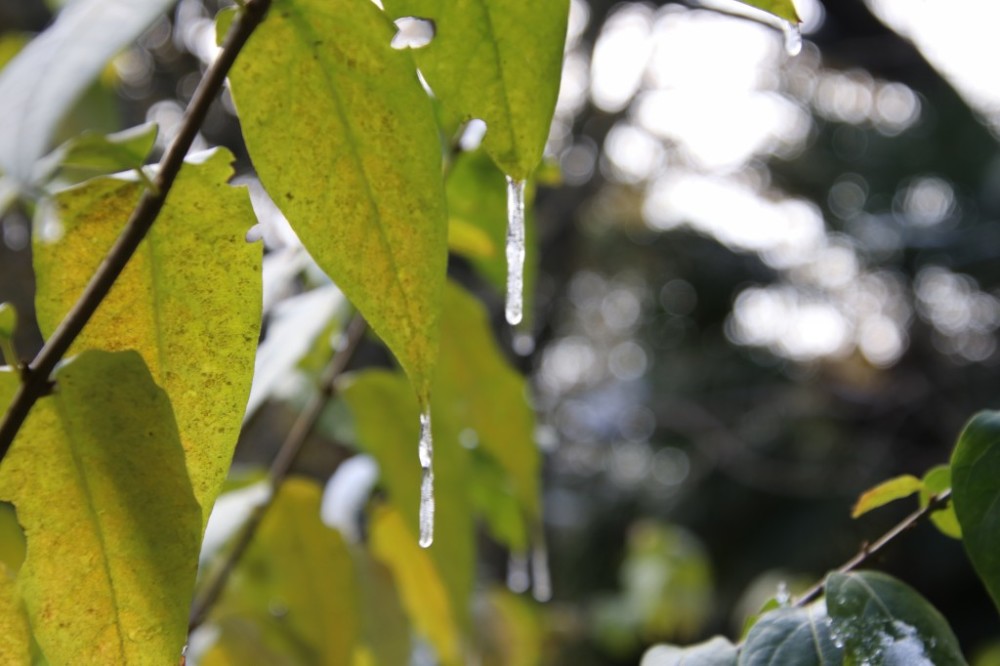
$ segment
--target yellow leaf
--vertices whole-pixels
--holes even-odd
[[[326,0],[275,0],[267,18],[236,63],[230,77],[246,143],[262,183],[322,269],[334,280],[391,350],[409,376],[423,405],[429,404],[431,378],[438,349],[439,314],[447,260],[447,225],[441,169],[441,148],[430,99],[419,84],[411,54],[390,48],[393,29],[385,15],[370,2],[330,2]]]
[[[903,475],[885,481],[863,493],[858,499],[852,510],[852,518],[856,518],[872,510],[880,507],[893,501],[907,497],[923,489],[923,481],[911,475]]]
[[[448,245],[452,251],[470,258],[488,258],[496,255],[496,247],[488,234],[476,226],[458,217],[450,217],[448,231]]]
[[[228,471],[250,389],[261,314],[260,246],[245,243],[245,233],[255,220],[246,190],[229,186],[231,154],[220,149],[202,164],[185,164],[158,220],[72,349],[138,350],[158,383],[168,392],[180,430],[192,484],[206,520]],[[56,200],[63,235],[55,242],[38,233],[34,243],[34,261],[38,282],[36,301],[39,321],[44,334],[50,334],[75,301],[121,230],[142,190],[138,183],[101,177],[61,193]]]
[[[20,596],[13,579],[4,565],[0,562],[0,663],[12,666],[31,663],[31,653],[30,632]]]
[[[27,555],[17,578],[37,641],[52,664],[176,665],[187,636],[187,614],[195,577],[200,536],[200,512],[184,467],[184,454],[167,395],[155,385],[139,354],[132,351],[117,353],[89,351],[63,366],[56,375],[58,390],[36,404],[0,467],[0,499],[13,502],[27,538]]]

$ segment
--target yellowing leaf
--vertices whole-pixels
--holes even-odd
[[[515,595],[503,588],[495,588],[489,591],[488,597],[491,609],[495,615],[491,628],[492,648],[497,654],[497,664],[504,666],[537,666],[542,663],[543,625],[536,608],[522,596]]]
[[[852,518],[856,518],[874,509],[878,508],[896,500],[907,497],[923,489],[923,481],[911,475],[902,475],[883,482],[876,486],[864,492],[858,499],[852,510]]]
[[[31,663],[31,652],[30,631],[21,599],[13,578],[4,565],[0,562],[0,663],[14,665]]]
[[[746,4],[755,7],[793,23],[799,23],[800,19],[796,11],[794,4],[792,0],[738,0]]]
[[[261,181],[321,268],[336,282],[398,359],[425,405],[429,400],[430,383],[438,348],[439,314],[447,260],[447,226],[441,172],[441,150],[430,100],[418,82],[412,56],[389,47],[393,31],[385,15],[369,2],[330,2],[326,0],[277,0],[232,71],[231,80],[246,142]]]
[[[457,609],[453,608],[441,577],[431,558],[432,551],[421,549],[417,544],[416,533],[409,528],[399,512],[388,506],[382,505],[375,508],[371,518],[370,548],[374,556],[384,562],[393,571],[404,604],[419,631],[427,636],[438,652],[441,662],[445,664],[461,664],[460,634],[455,615]]]
[[[274,503],[267,513],[250,547],[242,559],[213,618],[224,623],[246,616],[261,618],[257,631],[263,643],[276,653],[298,653],[303,663],[337,666],[349,664],[359,638],[358,597],[355,581],[356,575],[350,553],[339,533],[324,525],[320,519],[321,488],[314,482],[299,478],[290,478],[282,486]],[[269,645],[269,638],[280,634],[282,642]],[[273,615],[276,606],[281,617],[276,620]]]
[[[19,574],[19,583],[36,639],[51,663],[82,665],[177,664],[187,633],[187,616],[196,570],[202,518],[184,467],[184,455],[167,395],[155,385],[139,354],[132,352],[113,353],[89,351],[62,367],[56,375],[58,391],[36,404],[0,467],[0,498],[14,503],[27,537],[27,556]]]
[[[395,18],[414,16],[435,21],[435,35],[430,44],[415,51],[417,63],[436,96],[451,113],[464,119],[481,118],[488,128],[482,145],[503,172],[518,180],[526,179],[540,162],[556,102],[560,81],[569,5],[568,0],[546,0],[542,2],[525,2],[521,0],[477,0],[473,2],[456,2],[452,0],[384,0],[385,9]]]
[[[245,243],[245,231],[255,221],[246,190],[227,186],[232,155],[221,149],[201,164],[185,164],[158,220],[76,343],[74,349],[137,350],[142,354],[157,383],[168,392],[179,427],[194,491],[206,519],[227,473],[249,393],[261,315],[260,246]],[[111,178],[100,178],[63,192],[57,197],[57,214],[64,232],[54,243],[37,234],[34,244],[34,262],[38,282],[36,302],[42,332],[50,334],[73,304],[121,230],[140,194],[140,184]]]

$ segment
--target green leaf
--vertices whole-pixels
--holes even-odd
[[[798,666],[830,666],[841,663],[843,649],[837,645],[831,633],[831,620],[827,615],[824,603],[820,602],[804,608],[780,608],[763,614],[748,634],[739,658],[739,666],[765,666],[773,664],[794,664]]]
[[[58,664],[176,664],[187,635],[187,611],[195,578],[201,527],[200,512],[184,467],[184,454],[167,395],[155,384],[140,355],[131,351],[116,353],[89,351],[61,367],[56,376],[58,391],[37,403],[0,467],[0,498],[13,502],[27,538],[27,557],[19,574],[19,583],[37,640],[50,662]]]
[[[355,559],[355,566],[361,591],[361,618],[365,648],[378,666],[409,663],[412,652],[412,643],[410,622],[404,610],[390,570],[372,557],[367,551],[356,550],[351,552]]]
[[[518,0],[479,0],[475,2],[454,2],[450,0],[385,0],[386,10],[395,18],[410,16],[434,20],[436,33],[430,44],[415,51],[417,63],[437,97],[451,114],[463,120],[480,118],[488,125],[483,146],[500,168],[517,181],[528,178],[541,160],[559,89],[569,4],[568,0],[549,0],[539,3],[529,3]]]
[[[986,411],[978,414],[971,419],[960,436],[951,460],[953,493],[952,502],[960,526],[965,549],[977,573],[990,593],[996,605],[1000,608],[1000,482],[1000,412]]]
[[[219,606],[213,614],[213,622],[250,615],[260,619],[260,624],[269,625],[259,628],[266,646],[270,635],[280,634],[282,640],[268,648],[280,653],[293,646],[304,664],[348,664],[360,637],[360,622],[356,614],[359,603],[355,568],[349,550],[338,532],[327,527],[320,520],[321,488],[313,481],[293,477],[284,482],[274,503],[267,512],[251,545],[243,557]]]
[[[386,564],[395,576],[403,603],[418,630],[428,638],[437,651],[441,662],[449,665],[463,663],[460,626],[457,615],[466,611],[454,606],[441,575],[441,569],[435,565],[432,556],[437,548],[437,538],[431,550],[421,549],[417,544],[416,533],[399,512],[386,504],[374,508],[371,518],[370,548],[373,555]]]
[[[640,666],[737,666],[737,650],[727,639],[717,636],[701,644],[685,647],[664,644],[653,646],[643,656]]]
[[[514,594],[504,588],[494,586],[487,595],[489,607],[492,615],[487,631],[492,630],[486,640],[490,641],[486,647],[495,654],[495,660],[489,660],[490,652],[484,662],[501,664],[505,666],[537,666],[543,663],[543,643],[545,636],[544,623],[537,608],[523,596]]]
[[[26,664],[31,662],[31,642],[30,631],[22,600],[13,577],[2,562],[0,565],[0,663],[13,665],[20,664]]]
[[[158,129],[155,123],[146,123],[141,125],[108,135],[89,131],[71,140],[63,147],[60,161],[63,168],[69,168],[82,178],[141,168],[154,145]]]
[[[321,268],[335,281],[399,360],[426,406],[438,347],[439,316],[447,262],[447,227],[441,170],[441,150],[430,100],[418,82],[411,54],[391,49],[392,26],[381,11],[369,2],[330,3],[326,0],[277,0],[231,72],[232,88],[246,142],[260,179]]]
[[[75,344],[74,349],[139,350],[159,385],[169,393],[185,449],[191,481],[206,520],[230,465],[250,389],[261,314],[260,246],[244,242],[245,230],[255,221],[246,190],[227,186],[232,155],[219,149],[202,163],[184,165],[161,215]],[[57,214],[64,233],[54,242],[37,233],[34,242],[34,263],[38,282],[36,303],[41,330],[48,336],[73,305],[116,238],[141,193],[141,184],[112,178],[98,178],[57,195]]]
[[[488,238],[492,250],[488,255],[465,253],[478,273],[491,283],[501,295],[505,293],[507,284],[507,264],[504,250],[508,223],[505,177],[481,150],[460,155],[453,164],[446,185],[450,225],[462,225],[476,228]],[[524,279],[525,315],[530,318],[538,267],[537,231],[531,204],[534,197],[534,187],[529,183],[525,195],[526,250]]]
[[[16,310],[12,303],[0,303],[0,339],[9,339],[13,338],[17,325],[18,318]]]
[[[792,0],[738,0],[746,4],[755,7],[792,23],[799,23],[801,20],[798,15]]]
[[[825,582],[827,611],[833,622],[833,636],[844,645],[846,664],[866,663],[888,666],[911,666],[915,664],[932,664],[942,666],[965,664],[956,638],[944,617],[928,602],[910,587],[882,572],[830,573]]]
[[[352,412],[360,445],[378,461],[380,472],[380,481],[417,549],[416,536],[419,532],[419,513],[421,471],[416,454],[419,436],[419,410],[414,396],[402,375],[381,370],[367,370],[352,376],[345,376],[340,386],[343,398]],[[473,519],[468,498],[469,468],[468,453],[460,444],[457,430],[450,419],[445,402],[439,402],[440,394],[435,390],[433,417],[435,492],[435,525],[433,546],[427,551],[430,561],[447,593],[452,623],[463,632],[469,628],[469,602],[472,591],[475,561]],[[454,652],[453,646],[435,643],[439,651],[450,654]],[[382,558],[399,579],[400,575],[391,561]],[[418,628],[428,629],[416,616],[414,622]],[[403,538],[393,530],[393,539]]]
[[[928,471],[923,478],[924,488],[920,491],[919,500],[921,508],[927,507],[931,497],[951,488],[952,484],[951,477],[951,467],[947,465],[939,465]],[[953,500],[943,508],[933,512],[930,516],[931,521],[944,535],[957,539],[962,539],[961,529],[955,511]]]
[[[922,490],[924,486],[921,480],[911,475],[901,475],[883,482],[861,494],[852,510],[851,517],[856,518],[870,511],[897,500],[902,499]]]
[[[24,185],[34,184],[36,162],[46,151],[59,122],[116,53],[136,38],[161,14],[173,4],[173,0],[151,0],[140,2],[129,0],[78,0],[61,12],[53,24],[18,53],[0,73],[0,136],[0,169]]]

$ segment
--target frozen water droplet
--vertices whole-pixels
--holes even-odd
[[[263,236],[263,229],[260,224],[256,224],[249,228],[245,235],[245,239],[247,243],[253,243],[262,240]]]
[[[524,200],[525,180],[515,180],[507,176],[507,193],[508,225],[506,243],[506,254],[508,271],[507,282],[506,319],[509,324],[516,325],[523,319],[523,272],[525,256],[525,223]]]
[[[539,529],[535,544],[532,550],[532,595],[538,602],[545,602],[551,599],[552,593],[551,580],[548,561],[547,547],[543,535]]]
[[[796,56],[801,52],[802,46],[802,40],[800,28],[797,23],[785,21],[781,25],[783,35],[785,52],[790,56]]]
[[[530,587],[530,578],[528,558],[524,553],[511,552],[508,560],[507,585],[510,590],[515,593],[523,593]]]
[[[424,548],[429,547],[433,541],[434,518],[433,465],[433,444],[431,426],[431,418],[429,409],[425,409],[420,415],[419,459],[422,468],[421,495],[419,511],[419,545]]]
[[[391,40],[391,47],[398,50],[408,48],[415,49],[423,47],[430,43],[434,37],[436,31],[434,21],[415,17],[402,17],[394,21],[398,31]]]

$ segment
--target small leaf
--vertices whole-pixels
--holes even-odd
[[[852,510],[851,518],[856,518],[870,511],[892,502],[909,496],[923,489],[923,481],[911,475],[902,475],[883,482],[863,493],[858,499]]]
[[[951,460],[954,509],[961,527],[963,543],[974,568],[993,598],[995,604],[1000,608],[1000,482],[1000,412],[986,411],[973,417],[960,436]]]
[[[418,66],[444,107],[459,120],[482,119],[488,127],[483,146],[503,172],[518,181],[528,178],[541,160],[559,89],[569,4],[567,0],[550,0],[540,3],[527,3],[520,0],[483,0],[463,3],[440,0],[385,0],[384,5],[393,18],[411,16],[434,20],[436,33],[430,44],[414,52]]]
[[[801,20],[798,15],[792,0],[739,0],[739,1],[762,10],[792,23],[799,23]]]
[[[389,44],[395,30],[384,14],[370,2],[331,3],[326,0],[275,0],[267,18],[236,63],[230,77],[246,143],[262,183],[321,268],[334,280],[399,360],[424,404],[429,402],[430,385],[438,349],[439,316],[447,261],[447,221],[441,171],[441,151],[431,103],[418,81],[411,53],[392,49]]]
[[[158,129],[155,123],[147,123],[123,131],[107,135],[94,132],[86,132],[68,142],[62,149],[61,166],[79,172],[80,177],[88,177],[136,169],[142,166],[154,145]]]
[[[187,636],[187,616],[196,570],[202,518],[184,466],[184,454],[166,393],[156,386],[140,355],[131,351],[116,353],[90,351],[62,366],[56,376],[58,391],[36,404],[0,468],[0,497],[13,502],[27,537],[27,556],[18,577],[36,639],[52,664],[176,664]]]
[[[663,644],[654,646],[646,651],[639,666],[737,666],[737,650],[727,639],[717,636],[701,644],[685,647]]]
[[[231,153],[218,149],[200,164],[185,164],[155,225],[77,340],[72,349],[139,350],[157,381],[169,394],[179,426],[195,493],[207,517],[228,471],[250,389],[261,314],[260,247],[245,243],[243,236],[254,219],[246,189],[229,186]],[[33,246],[37,285],[36,302],[40,327],[48,336],[71,308],[118,235],[141,193],[141,184],[113,178],[98,178],[58,194],[56,202],[63,236],[54,242],[36,234]]]
[[[951,467],[947,465],[939,465],[928,471],[923,478],[924,487],[920,492],[919,499],[921,508],[926,507],[933,496],[951,488]],[[955,513],[954,502],[950,500],[945,507],[935,511],[930,515],[930,519],[937,529],[947,536],[957,539],[962,539],[961,528]]]
[[[140,2],[129,0],[78,0],[61,12],[53,24],[18,53],[0,73],[0,136],[0,169],[24,185],[34,185],[36,163],[44,154],[61,119],[117,52],[136,38],[161,14],[173,4],[173,0],[151,0]]]
[[[740,666],[765,666],[773,664],[794,664],[798,666],[828,666],[842,663],[842,649],[838,647],[831,633],[831,621],[827,614],[825,603],[819,602],[804,608],[779,608],[763,614],[748,634],[738,661]]]
[[[388,566],[395,576],[403,603],[418,630],[428,638],[438,652],[441,662],[445,664],[461,664],[460,630],[455,615],[460,611],[452,605],[438,569],[430,558],[437,544],[430,550],[421,549],[417,544],[416,532],[408,527],[401,514],[386,504],[375,508],[372,514],[370,545],[372,554]]]
[[[5,302],[0,304],[0,340],[9,340],[13,338],[17,325],[18,318],[16,308],[10,303]]]
[[[925,665],[944,666],[965,664],[956,638],[944,617],[928,602],[910,587],[883,573],[866,571],[865,572],[831,573],[825,583],[827,611],[833,622],[833,637],[844,645],[845,659],[852,659],[851,663],[868,663],[889,666],[904,666]]]

